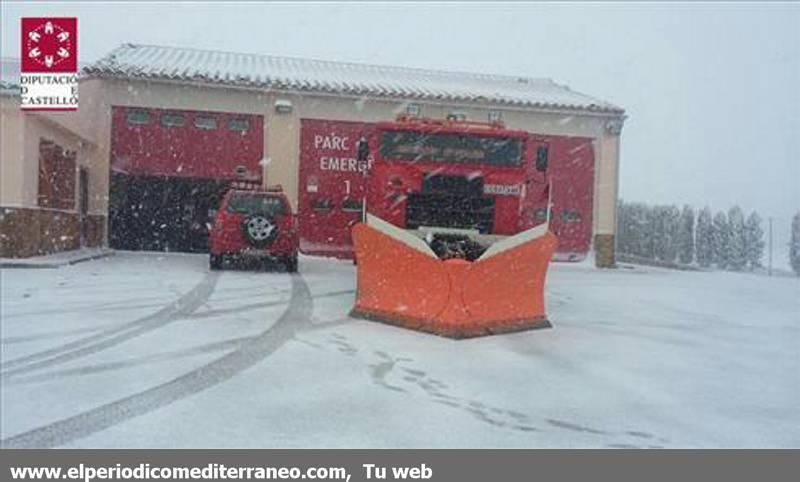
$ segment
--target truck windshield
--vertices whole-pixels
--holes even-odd
[[[382,132],[380,146],[380,154],[383,159],[427,162],[468,163],[486,164],[498,166],[520,166],[522,158],[522,139],[517,138],[455,133],[429,133],[399,130]]]
[[[228,207],[228,211],[244,214],[262,214],[274,216],[278,215],[282,215],[286,213],[286,208],[281,198],[267,195],[250,193],[232,194]]]

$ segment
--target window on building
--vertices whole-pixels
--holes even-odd
[[[163,113],[160,118],[162,126],[167,127],[182,127],[185,122],[185,117],[183,114],[175,113]]]
[[[581,222],[582,217],[580,211],[574,210],[561,210],[561,221],[567,223],[576,223]]]
[[[332,199],[326,198],[319,198],[312,201],[312,209],[315,211],[331,211],[334,207]]]
[[[76,152],[65,150],[59,145],[42,137],[39,144],[39,166],[37,202],[39,206],[57,209],[71,210],[75,209],[76,159]]]
[[[341,209],[346,212],[362,212],[362,200],[360,199],[348,198],[343,201]]]
[[[547,214],[548,216],[547,209],[545,208],[540,208],[535,211],[535,217],[536,221],[542,222],[547,220]],[[553,211],[551,207],[550,212],[550,219],[553,219]]]
[[[195,127],[200,128],[198,129],[212,130],[217,128],[217,119],[215,116],[207,115],[196,115],[194,122]]]
[[[227,126],[229,130],[243,132],[249,130],[249,120],[244,118],[232,118],[227,121]]]
[[[129,125],[142,125],[150,123],[151,118],[150,113],[144,110],[140,109],[129,109],[126,113],[126,120]]]

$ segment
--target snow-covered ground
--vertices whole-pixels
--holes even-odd
[[[549,280],[547,300],[553,329],[461,341],[454,341],[347,317],[354,289],[354,268],[349,262],[301,258],[301,273],[231,271],[208,273],[205,256],[120,253],[112,257],[53,270],[13,269],[2,270],[2,397],[0,435],[5,446],[70,447],[621,447],[800,446],[800,280],[727,273],[676,272],[650,268],[596,270],[584,264],[554,264]]]

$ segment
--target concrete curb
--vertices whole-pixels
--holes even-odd
[[[39,269],[54,269],[87,261],[99,259],[111,256],[115,254],[114,250],[107,249],[79,254],[72,257],[65,257],[64,253],[59,253],[31,258],[21,258],[17,259],[11,258],[0,258],[0,268],[16,268]]]
[[[683,271],[690,271],[699,272],[704,270],[696,266],[680,264],[676,262],[669,262],[654,260],[632,255],[621,254],[617,254],[616,258],[618,262],[668,269]]]

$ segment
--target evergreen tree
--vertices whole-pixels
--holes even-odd
[[[684,205],[680,218],[678,241],[679,258],[680,262],[687,265],[693,262],[695,255],[695,238],[694,211],[690,206]]]
[[[652,208],[646,204],[638,203],[634,212],[636,229],[637,233],[636,237],[637,241],[637,254],[642,257],[654,259],[653,244],[653,239],[652,228],[653,230]]]
[[[727,250],[729,235],[729,230],[727,218],[724,212],[718,212],[713,219],[712,225],[713,227],[713,240],[712,249],[714,262],[719,269],[727,269],[729,255]]]
[[[698,213],[696,240],[696,255],[698,264],[704,268],[710,267],[714,262],[714,229],[712,223],[712,214],[710,208],[706,207]]]
[[[665,207],[658,205],[651,208],[651,217],[650,230],[649,234],[652,240],[652,258],[658,260],[666,260],[667,256],[668,246],[669,241],[667,235],[667,213]]]
[[[617,246],[620,253],[629,254],[633,254],[633,233],[631,215],[631,208],[630,204],[626,204],[621,198],[618,203],[617,212]]]
[[[738,206],[733,206],[728,213],[728,221],[729,235],[727,247],[729,268],[735,271],[740,271],[744,269],[747,264],[745,234],[745,228],[744,215],[742,211]]]
[[[745,255],[746,261],[748,266],[751,271],[762,266],[762,260],[765,246],[764,233],[762,226],[762,219],[754,210],[746,219],[744,227]]]
[[[790,258],[790,263],[792,268],[799,277],[800,275],[800,211],[793,218],[790,245],[790,250],[789,254]]]
[[[641,256],[650,259],[656,259],[657,241],[657,225],[655,208],[645,204],[641,204],[639,212],[641,230],[640,243]]]

